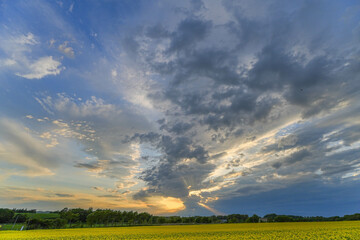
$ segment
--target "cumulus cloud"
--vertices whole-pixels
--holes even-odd
[[[54,60],[52,56],[47,56],[49,57],[44,57],[40,58],[33,63],[31,63],[28,67],[28,73],[24,73],[24,74],[20,73],[16,73],[16,75],[29,79],[40,79],[48,75],[58,75],[64,68],[65,67],[61,67],[61,62]]]
[[[6,31],[0,39],[0,41],[2,46],[0,48],[3,50],[7,57],[6,59],[0,59],[1,65],[7,69],[5,70],[10,70],[16,75],[24,78],[31,79],[40,79],[46,76],[51,75],[58,75],[66,67],[62,67],[60,61],[54,59],[53,56],[30,56],[32,52],[32,49],[36,47],[41,44],[33,34],[29,33],[25,35],[13,35]]]

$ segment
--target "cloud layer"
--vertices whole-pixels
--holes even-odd
[[[16,186],[11,186],[9,180],[0,186],[17,196],[12,187],[18,187],[23,177],[34,178],[31,187],[38,185],[36,178],[42,176],[57,183],[57,192],[43,194],[43,201],[59,201],[59,205],[74,204],[74,199],[105,199],[113,208],[132,207],[156,213],[208,214],[232,211],[223,204],[276,192],[288,197],[299,184],[311,192],[315,186],[323,186],[329,193],[346,186],[355,186],[360,177],[359,66],[359,6],[351,2],[307,1],[206,1],[156,2],[86,4],[78,2],[57,4],[39,1],[39,9],[29,3],[3,3],[3,25],[0,30],[0,65],[3,88],[0,100],[13,99],[11,107],[1,106],[0,163],[9,173],[4,179],[17,178]],[[66,179],[66,172],[72,172],[80,184],[72,186]],[[37,29],[26,22],[35,23],[45,16],[50,20]],[[33,9],[37,16],[28,11],[20,17],[16,9]],[[94,18],[91,14],[96,10],[102,17]],[[0,200],[0,204],[8,204],[10,200]],[[39,80],[25,82],[24,78]],[[294,208],[289,203],[288,212]],[[63,198],[73,199],[64,203]],[[19,19],[15,24],[11,19]],[[68,153],[64,159],[62,152]],[[81,178],[89,184],[81,183]]]

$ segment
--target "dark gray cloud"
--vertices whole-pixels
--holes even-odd
[[[128,139],[132,141],[139,141],[142,143],[149,143],[162,153],[157,165],[143,171],[140,178],[146,182],[149,188],[148,190],[139,192],[133,197],[136,199],[145,198],[152,194],[163,194],[175,197],[180,197],[182,198],[188,196],[189,190],[189,186],[198,187],[201,185],[201,180],[203,179],[214,169],[215,165],[208,163],[209,156],[207,151],[201,146],[193,143],[191,139],[181,135],[172,137],[168,135],[162,135],[151,132],[146,134],[136,134]]]
[[[275,168],[279,168],[283,165],[290,165],[303,160],[307,157],[311,155],[311,154],[307,149],[303,149],[303,150],[298,151],[292,154],[281,161],[279,162],[274,163],[272,166]]]
[[[202,187],[201,181],[210,173],[215,169],[215,165],[211,164],[191,163],[172,164],[167,162],[163,160],[160,165],[154,167],[143,172],[141,179],[148,183],[148,185],[152,191],[159,194],[163,194],[175,197],[184,198],[188,196],[190,188],[198,189]]]
[[[88,163],[78,163],[74,165],[75,167],[88,169],[92,169],[94,170],[99,168],[99,167],[95,162],[94,164]]]
[[[192,6],[194,11],[198,11],[204,8],[205,8],[204,4],[202,0],[192,0],[190,1],[191,5]]]
[[[205,38],[206,35],[211,27],[211,22],[201,20],[197,19],[189,18],[182,21],[178,26],[177,30],[172,33],[171,39],[171,43],[169,49],[168,48],[169,53],[176,52],[185,51],[191,47],[195,47],[195,43]]]
[[[171,133],[173,133],[177,135],[183,135],[189,130],[193,127],[193,124],[188,123],[184,122],[178,122],[171,124],[165,123],[167,124],[163,123],[160,127],[160,130],[164,130],[163,129]]]
[[[120,198],[118,196],[114,195],[107,194],[105,195],[99,195],[99,197],[108,198]]]
[[[54,194],[59,197],[63,197],[66,198],[70,197],[74,197],[74,195],[72,194],[67,194],[59,193]]]
[[[340,20],[346,12],[343,5],[333,2],[329,3],[320,1],[315,4],[305,1],[289,3],[274,1],[260,5],[264,8],[261,13],[248,2],[222,1],[229,17],[224,24],[200,15],[185,14],[174,28],[161,23],[145,27],[133,37],[133,41],[146,37],[149,49],[133,50],[140,64],[146,65],[161,80],[157,88],[147,93],[153,104],[161,109],[165,117],[158,121],[160,131],[132,135],[127,141],[150,142],[163,154],[156,165],[144,171],[141,178],[148,184],[149,190],[138,194],[157,194],[164,193],[180,197],[185,196],[189,192],[182,178],[187,178],[192,174],[199,176],[197,188],[211,187],[215,185],[203,182],[222,156],[209,158],[212,149],[219,147],[209,144],[208,135],[214,143],[225,146],[231,140],[259,143],[257,150],[252,150],[250,156],[235,158],[224,165],[230,176],[239,172],[234,168],[240,168],[256,153],[264,155],[264,163],[246,170],[246,174],[234,181],[239,185],[246,184],[246,187],[234,187],[244,194],[282,187],[279,181],[300,182],[306,179],[335,179],[357,169],[358,157],[351,144],[360,140],[358,124],[342,122],[339,115],[332,115],[338,111],[353,118],[357,114],[342,110],[358,101],[360,75],[356,68],[359,64],[356,29],[357,24],[354,19],[344,21]],[[285,122],[300,115],[298,127],[288,130],[284,137],[276,136],[276,143],[265,145],[257,138],[273,127]],[[184,165],[183,161],[189,158],[197,159],[195,163]],[[207,7],[197,3],[197,9],[203,11]],[[205,169],[192,170],[202,163]],[[215,179],[215,183],[223,181],[220,177]],[[329,138],[323,136],[335,131]],[[264,187],[258,184],[268,182]],[[216,161],[209,164],[210,158]],[[352,146],[352,150],[343,147]],[[330,115],[328,119],[322,118]]]
[[[208,156],[208,152],[201,146],[193,143],[193,141],[189,138],[184,136],[180,136],[172,137],[168,135],[163,135],[153,132],[143,134],[136,134],[131,137],[127,137],[125,141],[133,141],[137,140],[143,143],[150,143],[163,153],[165,158],[167,162],[177,163],[185,159],[194,159],[200,163],[206,163]]]
[[[299,125],[290,135],[279,139],[277,143],[271,144],[263,147],[261,151],[268,154],[270,153],[274,154],[272,160],[271,166],[276,169],[276,172],[282,175],[289,175],[301,172],[308,173],[304,178],[319,178],[325,181],[341,181],[342,177],[347,173],[356,172],[359,167],[360,161],[360,155],[358,149],[358,144],[360,138],[357,134],[358,124],[353,124],[349,127],[345,127],[343,116],[346,116],[351,119],[356,118],[358,106],[352,109],[342,110],[344,111],[314,123],[310,124]],[[290,150],[295,152],[283,158],[278,159],[277,155]],[[260,169],[265,166],[259,166]]]
[[[130,174],[130,167],[131,167],[136,163],[129,157],[127,157],[122,160],[121,159],[117,160],[99,160],[91,162],[83,163],[76,163],[74,166],[78,168],[83,168],[88,170],[89,171],[97,172],[100,176],[105,176],[111,178],[117,179],[121,179],[125,176],[131,175]]]
[[[245,69],[240,59],[242,53],[237,44],[230,48],[221,44],[206,48],[197,47],[186,44],[187,48],[178,48],[181,53],[172,62],[150,64],[161,74],[169,75],[171,80],[168,88],[164,91],[162,96],[180,107],[185,115],[198,115],[202,124],[208,125],[212,129],[217,130],[222,127],[231,128],[237,124],[248,124],[267,119],[275,106],[282,106],[282,102],[276,97],[271,97],[271,93],[277,93],[288,105],[301,106],[303,117],[307,118],[332,108],[345,99],[338,97],[350,89],[339,89],[338,74],[344,75],[348,70],[337,67],[349,60],[344,56],[339,59],[338,51],[327,49],[332,40],[326,38],[326,34],[320,34],[316,31],[307,32],[306,38],[312,38],[317,44],[311,41],[311,47],[302,42],[297,33],[289,30],[294,27],[304,30],[300,19],[309,15],[314,19],[315,13],[324,12],[323,16],[315,19],[315,26],[326,32],[331,30],[327,30],[329,20],[336,21],[333,17],[319,7],[309,12],[308,4],[304,4],[292,14],[284,12],[287,19],[275,17],[274,21],[266,24],[258,20],[247,20],[241,13],[241,9],[237,8],[231,9],[237,20],[231,24],[231,30],[238,29],[237,35],[242,35],[239,45],[244,45],[244,42],[258,40],[256,47],[253,51],[255,55],[251,69]],[[172,39],[169,49],[181,42],[188,43],[181,36],[185,31],[195,41],[205,42],[210,40],[198,37],[202,31],[197,32],[193,31],[193,26],[181,22]],[[305,44],[314,56],[310,58],[303,53],[295,53],[293,47],[301,44]],[[328,51],[327,54],[317,54],[315,46]],[[271,29],[261,34],[254,33],[259,29]],[[224,106],[218,103],[227,101],[232,104]],[[342,84],[353,79],[342,79]],[[215,27],[208,25],[213,31],[217,31]],[[234,87],[221,88],[221,86],[230,85]],[[197,19],[197,24],[205,27],[205,22],[200,25]],[[265,38],[270,40],[267,42],[261,41]],[[338,68],[339,74],[333,71]],[[202,82],[208,83],[204,87]],[[228,31],[229,35],[235,33]],[[325,47],[321,47],[320,41]],[[332,4],[331,9],[335,8]],[[244,39],[245,35],[248,40]]]
[[[157,24],[159,25],[152,26],[147,28],[145,33],[146,35],[147,36],[154,39],[163,38],[167,38],[171,36],[169,31],[162,26],[163,25]],[[136,48],[133,48],[133,50],[136,50]]]

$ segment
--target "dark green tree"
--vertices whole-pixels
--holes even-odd
[[[260,218],[258,215],[254,214],[253,216],[249,217],[246,221],[246,222],[251,223],[258,223]]]
[[[15,221],[16,218],[16,222],[19,223],[24,223],[26,222],[28,218],[26,214],[18,214],[14,215],[13,220]]]
[[[278,215],[280,216],[276,216],[274,220],[276,222],[293,222],[294,220],[293,218],[285,215]]]
[[[0,223],[6,223],[10,222],[13,218],[15,214],[16,213],[12,210],[5,208],[1,208],[0,211]]]

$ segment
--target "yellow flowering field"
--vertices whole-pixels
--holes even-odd
[[[276,223],[222,224],[192,225],[152,226],[130,227],[96,228],[67,229],[51,230],[33,230],[18,232],[20,231],[0,231],[0,240],[15,239],[20,239],[24,240],[28,239],[69,240],[75,239],[92,240],[97,240],[104,239],[108,240],[127,239],[231,239],[290,239],[360,239],[360,221],[354,221],[350,222],[326,222],[304,223]]]

